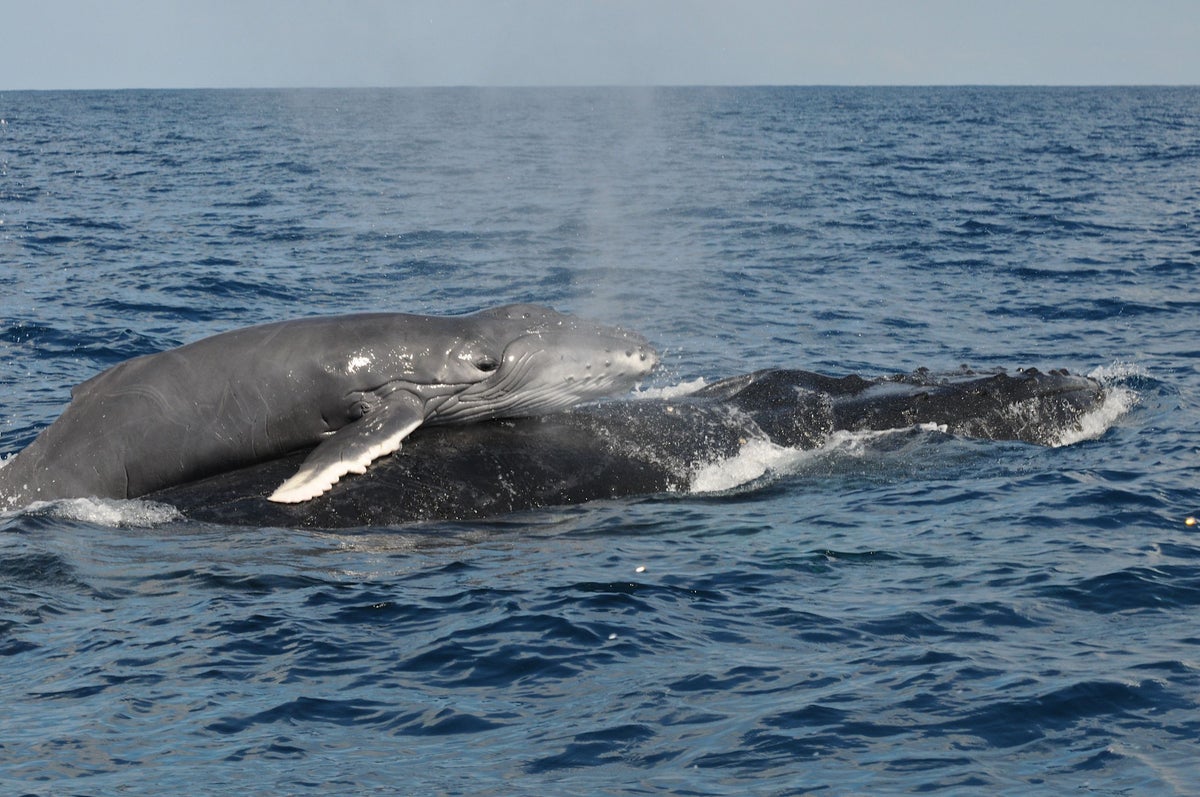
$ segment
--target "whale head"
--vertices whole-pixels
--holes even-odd
[[[491,354],[481,353],[477,346],[470,346],[471,354],[463,358],[484,375],[450,397],[438,407],[429,423],[459,423],[496,418],[527,416],[558,411],[577,404],[625,392],[650,373],[660,360],[657,353],[645,339],[634,332],[567,315],[536,305],[520,304],[488,309],[471,317],[480,327],[479,339],[491,341]]]

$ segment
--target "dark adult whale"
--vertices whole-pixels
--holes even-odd
[[[612,401],[540,417],[418,430],[407,443],[403,455],[379,460],[363,477],[339,482],[326,494],[304,504],[280,505],[265,500],[273,486],[303,458],[303,453],[152,494],[148,499],[176,506],[188,517],[222,524],[322,528],[388,526],[426,520],[483,518],[517,510],[625,496],[688,490],[700,469],[736,455],[748,441],[768,441],[779,446],[807,449],[822,445],[835,430],[862,431],[904,428],[933,423],[953,434],[1055,446],[1105,400],[1106,389],[1094,380],[1061,372],[1020,371],[1015,373],[935,375],[927,372],[870,380],[854,376],[835,378],[798,370],[770,370],[728,379],[677,398]]]
[[[457,424],[561,410],[577,403],[625,391],[654,367],[658,356],[641,336],[530,305],[510,305],[456,318],[384,313],[301,319],[239,329],[117,365],[75,388],[64,414],[0,470],[0,508],[71,497],[131,498],[201,477],[276,458],[299,449],[310,449],[278,482],[268,497],[273,502],[302,502],[320,494],[348,473],[363,473],[374,459],[399,450],[402,440],[421,424]]]

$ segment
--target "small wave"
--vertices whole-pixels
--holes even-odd
[[[986,222],[969,219],[960,224],[957,229],[961,234],[968,235],[1000,235],[1012,233],[1012,228],[1003,224],[996,222]]]
[[[1155,567],[1137,566],[1078,580],[1071,583],[1044,587],[1037,590],[1040,596],[1061,601],[1078,610],[1103,614],[1138,611],[1162,612],[1175,608],[1190,610],[1200,604],[1200,570],[1193,566],[1160,565]]]
[[[229,208],[236,208],[253,209],[266,207],[275,204],[277,201],[275,194],[267,190],[260,190],[241,200],[230,200],[214,202],[214,207]]]
[[[122,232],[127,231],[127,227],[119,222],[103,219],[99,219],[83,216],[69,216],[65,217],[52,219],[50,222],[78,228]]]
[[[41,236],[30,236],[23,239],[22,243],[28,248],[43,246],[50,246],[74,243],[75,238],[71,236],[59,234],[50,234]]]
[[[5,556],[0,559],[0,582],[10,588],[15,585],[44,588],[55,586],[78,586],[83,584],[73,566],[60,555],[49,552],[16,552],[6,551]]]

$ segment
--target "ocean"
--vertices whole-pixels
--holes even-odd
[[[551,507],[492,519],[330,532],[203,525],[146,502],[79,501],[0,516],[0,792],[16,795],[304,794],[563,795],[1196,794],[1200,777],[1200,525],[1200,403],[1200,89],[959,87],[0,92],[0,454],[16,453],[63,410],[73,386],[115,363],[240,326],[307,315],[367,311],[455,314],[510,302],[533,302],[640,331],[660,349],[664,362],[643,390],[669,389],[774,366],[873,376],[926,368],[1062,368],[1093,375],[1132,398],[1087,439],[1055,449],[907,431],[875,440],[851,437],[804,456],[731,465],[716,490]]]

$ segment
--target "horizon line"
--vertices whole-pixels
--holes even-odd
[[[680,89],[797,88],[840,89],[869,89],[892,88],[896,89],[967,88],[1037,88],[1060,89],[1109,88],[1198,88],[1200,83],[982,83],[696,83],[630,84],[608,83],[548,84],[466,84],[354,85],[263,85],[93,86],[58,88],[35,87],[15,88],[0,87],[0,93],[13,92],[87,92],[110,91],[373,91],[396,90],[542,90],[617,89],[627,90]]]

